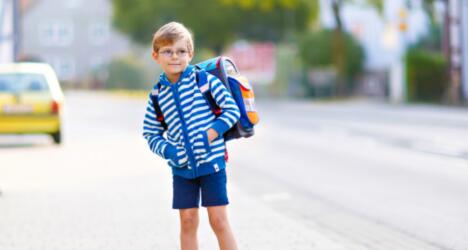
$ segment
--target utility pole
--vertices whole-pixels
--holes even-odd
[[[19,52],[20,40],[20,5],[19,0],[2,0],[0,3],[0,63],[12,62],[16,60],[18,56]]]
[[[462,1],[461,5],[461,17],[462,23],[461,22],[462,27],[461,30],[462,40],[461,44],[462,59],[461,61],[462,65],[462,87],[463,97],[465,104],[468,104],[468,1]]]
[[[12,0],[13,2],[13,51],[13,55],[14,61],[18,61],[19,59],[20,50],[21,42],[21,8],[20,4],[21,0]]]
[[[445,0],[446,6],[445,25],[445,29],[444,33],[445,37],[444,41],[445,41],[444,49],[449,62],[449,75],[450,81],[448,90],[446,94],[446,101],[450,104],[460,104],[461,79],[462,53],[461,33],[462,35],[461,24],[461,8],[463,4],[464,0]]]

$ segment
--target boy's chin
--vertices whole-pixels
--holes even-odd
[[[182,70],[169,70],[168,72],[171,74],[178,74],[182,73]]]

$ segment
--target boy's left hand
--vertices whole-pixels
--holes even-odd
[[[212,141],[218,137],[218,133],[213,128],[209,128],[211,129],[208,129],[207,134],[209,143],[211,144]]]

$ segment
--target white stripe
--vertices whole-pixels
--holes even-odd
[[[211,126],[212,122],[215,120],[214,116],[213,116],[208,119],[199,121],[189,125],[188,128],[188,130],[191,130],[195,128],[200,126],[204,126],[208,127]]]
[[[182,108],[182,111],[185,113],[189,111],[193,106],[202,105],[206,106],[208,109],[209,107],[204,100],[200,98],[193,102],[191,106],[186,106]]]
[[[188,95],[193,95],[194,94],[194,90],[192,89],[193,90],[189,90],[185,92],[180,95],[180,99],[186,99],[184,98]]]
[[[185,99],[186,100],[181,101],[181,106],[185,106],[187,103],[195,101],[194,100],[194,96],[192,96]]]

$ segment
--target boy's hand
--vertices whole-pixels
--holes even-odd
[[[209,128],[211,129],[208,129],[207,134],[209,143],[211,144],[212,141],[218,137],[218,133],[213,128]]]

